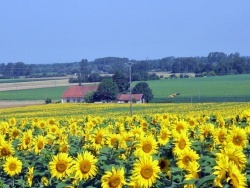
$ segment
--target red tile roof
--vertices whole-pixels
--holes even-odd
[[[83,97],[85,96],[87,92],[92,91],[96,91],[98,87],[97,85],[92,85],[90,86],[70,86],[67,90],[63,92],[62,97],[63,98],[68,98],[79,97]]]
[[[130,101],[130,94],[121,94],[117,97],[118,101]],[[131,96],[132,100],[133,98],[137,100],[138,101],[142,99],[143,94],[132,94]]]

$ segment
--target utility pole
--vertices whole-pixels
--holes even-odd
[[[130,116],[134,115],[133,114],[132,109],[132,95],[131,80],[131,68],[133,63],[131,62],[127,62],[129,63],[124,63],[129,66],[129,75],[130,89]]]

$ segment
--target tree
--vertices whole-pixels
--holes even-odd
[[[93,103],[94,101],[94,92],[93,91],[89,91],[89,93],[88,91],[84,97],[84,101],[87,103]]]
[[[128,78],[120,71],[115,71],[114,75],[112,77],[113,80],[117,85],[120,93],[126,93],[128,91],[129,85],[129,78]]]
[[[147,103],[153,99],[153,95],[152,90],[151,90],[146,82],[139,82],[139,84],[138,82],[132,90],[132,93],[135,94],[143,94],[145,101],[146,103],[147,101]]]
[[[88,64],[88,60],[86,59],[82,59],[82,61],[80,63],[80,78],[81,80],[79,81],[86,82],[87,82],[89,70]]]
[[[96,100],[100,100],[111,101],[116,100],[117,95],[119,91],[118,88],[117,84],[111,79],[113,78],[106,78],[104,79],[103,79],[101,83],[100,83],[96,92],[95,91],[94,99]]]

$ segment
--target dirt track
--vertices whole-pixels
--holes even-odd
[[[39,81],[25,82],[7,83],[1,83],[0,86],[0,91],[18,90],[29,89],[39,88],[52,87],[65,86],[69,86],[73,84],[68,83],[68,79],[64,79],[62,80],[53,80]]]
[[[0,108],[8,108],[12,107],[27,106],[32,105],[43,104],[46,102],[44,101],[40,101],[40,100],[38,101],[0,101]]]

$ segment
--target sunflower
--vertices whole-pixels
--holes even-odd
[[[32,186],[32,182],[34,175],[34,167],[28,167],[27,177],[27,181],[29,185],[30,188]]]
[[[0,156],[4,158],[12,156],[14,154],[15,150],[11,143],[4,141],[2,141],[0,145]]]
[[[97,172],[97,169],[96,164],[98,160],[90,153],[90,152],[86,151],[82,154],[79,154],[74,162],[73,170],[75,175],[75,178],[80,180],[84,179],[85,181],[95,176]]]
[[[186,169],[188,173],[185,175],[185,180],[198,179],[199,179],[199,177],[198,172],[200,171],[200,167],[199,163],[195,162],[191,162],[193,163],[190,163],[187,169]]]
[[[20,129],[16,128],[18,127],[14,127],[12,128],[11,128],[9,132],[11,140],[12,139],[13,139],[17,138],[20,134]]]
[[[103,175],[101,179],[102,183],[101,184],[103,188],[121,188],[126,184],[125,179],[124,173],[124,169],[123,167],[117,170],[113,167],[112,167],[111,171],[106,171],[104,175]]]
[[[43,120],[40,120],[38,123],[38,128],[43,129],[45,129],[47,126],[47,122]]]
[[[57,179],[61,179],[70,175],[71,171],[70,167],[72,166],[72,158],[66,153],[60,153],[57,155],[52,157],[53,160],[49,162],[49,166],[52,177],[56,177]]]
[[[226,180],[226,175],[228,168],[228,161],[229,161],[227,156],[225,157],[221,156],[216,158],[216,163],[217,165],[213,167],[214,171],[213,174],[217,176],[216,177],[214,181],[214,185],[217,186],[222,187],[222,181],[225,180]]]
[[[177,164],[179,168],[186,169],[189,165],[191,163],[196,162],[199,158],[199,156],[194,150],[190,149],[184,149],[179,155],[177,159],[178,159]]]
[[[215,143],[220,145],[224,145],[226,140],[227,130],[227,129],[223,127],[221,128],[216,128],[214,132],[214,139]]]
[[[234,126],[229,132],[228,136],[227,137],[227,143],[231,144],[235,147],[244,149],[247,145],[247,134],[244,129],[243,129],[239,127]]]
[[[228,166],[228,175],[227,182],[234,187],[240,188],[244,188],[247,187],[246,180],[246,176],[245,174],[241,174],[240,170],[238,168],[234,163],[230,162]]]
[[[11,157],[6,158],[6,160],[4,164],[3,165],[3,169],[5,173],[11,176],[12,176],[16,175],[20,173],[22,169],[22,163],[18,158],[14,157],[11,156]]]
[[[186,132],[188,127],[188,126],[187,122],[183,120],[181,120],[177,121],[174,125],[174,126],[172,130],[173,131],[173,135],[177,135],[181,133],[182,132]]]
[[[49,186],[49,182],[48,177],[47,179],[44,175],[41,179],[41,184],[45,186]]]
[[[69,143],[68,143],[67,139],[63,139],[65,140],[59,142],[59,149],[58,147],[59,152],[66,153],[69,151],[70,147]]]
[[[134,153],[134,154],[138,156],[149,155],[155,154],[159,151],[158,150],[157,142],[152,135],[150,135],[146,137],[142,137],[138,144],[135,145],[136,149]]]
[[[32,143],[33,136],[32,134],[32,130],[28,130],[27,132],[24,132],[21,142],[21,148],[25,150],[29,149],[31,147]]]
[[[106,133],[105,129],[100,128],[100,129],[95,130],[95,132],[91,135],[92,137],[91,139],[92,143],[92,147],[97,151],[99,151],[103,146],[105,142]]]
[[[0,122],[0,132],[3,136],[4,135],[8,132],[9,128],[9,123],[5,122]]]
[[[220,152],[216,154],[218,158],[219,157],[228,157],[229,162],[231,161],[235,163],[236,166],[241,170],[243,170],[245,167],[247,163],[247,160],[245,155],[242,151],[241,149],[233,147],[225,147],[224,149],[220,150]]]
[[[183,132],[177,136],[174,140],[174,144],[175,144],[174,146],[173,153],[178,156],[184,149],[190,149],[191,145],[191,142],[190,142],[188,137],[187,137],[186,133]]]
[[[39,154],[43,148],[44,148],[48,141],[47,140],[44,136],[40,135],[38,135],[35,140],[34,143],[34,149],[36,154]]]
[[[168,173],[170,169],[170,161],[167,159],[163,159],[163,158],[159,160],[158,165],[160,168],[161,172],[163,172]]]
[[[167,144],[169,142],[171,135],[171,133],[168,128],[162,128],[157,138],[158,138],[158,141],[159,145],[163,146]]]
[[[121,138],[120,135],[121,134],[117,134],[111,133],[112,134],[108,134],[106,142],[106,144],[109,146],[107,147],[114,148],[119,146],[119,142]]]
[[[132,173],[132,180],[137,183],[139,187],[152,187],[152,186],[156,181],[157,178],[159,178],[160,168],[158,165],[158,160],[154,160],[153,161],[152,156],[144,156],[142,157],[134,163],[134,165]]]
[[[199,126],[200,138],[202,142],[204,139],[213,138],[214,132],[214,125],[211,123],[206,123],[208,124],[204,124]]]

